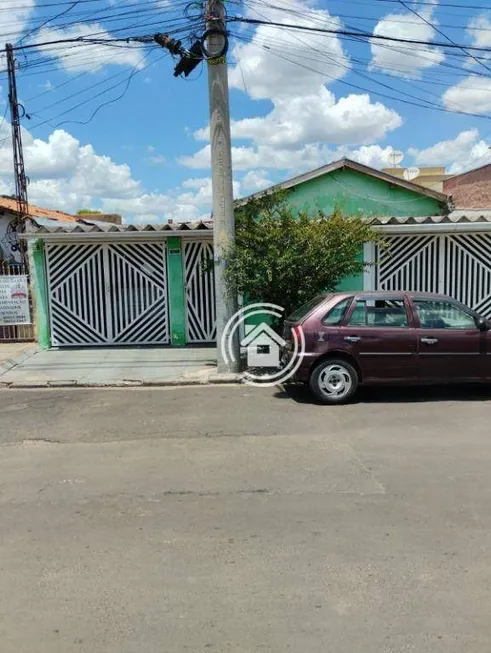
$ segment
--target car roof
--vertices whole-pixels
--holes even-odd
[[[325,298],[334,298],[339,299],[362,295],[370,298],[370,296],[379,298],[384,296],[391,297],[395,295],[400,295],[409,297],[426,298],[431,299],[436,298],[453,299],[447,295],[436,293],[409,291],[401,291],[397,290],[389,291],[371,291],[355,290],[353,291],[346,291],[334,293],[331,295],[326,295]]]

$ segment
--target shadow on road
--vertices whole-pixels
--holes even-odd
[[[353,402],[358,404],[393,403],[417,403],[438,402],[459,401],[463,402],[470,401],[491,401],[491,385],[484,385],[452,386],[403,387],[374,387],[360,388]],[[300,404],[307,404],[320,405],[319,401],[311,395],[304,385],[284,385],[284,387],[276,392],[274,397],[278,399],[288,399]]]

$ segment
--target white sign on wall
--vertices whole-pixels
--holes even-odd
[[[27,275],[19,275],[17,276],[0,276],[0,326],[13,325],[31,324],[29,304],[28,285]]]

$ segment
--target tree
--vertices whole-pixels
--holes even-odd
[[[103,213],[99,210],[85,209],[78,210],[76,215],[82,216],[83,215],[100,215]]]
[[[367,265],[359,256],[364,243],[377,240],[379,236],[361,216],[345,217],[338,210],[328,216],[319,211],[310,214],[305,211],[297,211],[287,204],[285,193],[274,193],[249,201],[236,209],[236,243],[234,249],[228,252],[226,277],[229,288],[245,296],[248,302],[268,302],[283,306],[287,315],[320,292],[333,292],[344,277],[362,273]]]

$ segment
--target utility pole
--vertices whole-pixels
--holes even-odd
[[[184,48],[181,41],[176,40],[165,34],[155,34],[152,39],[172,54],[180,56],[180,60],[175,69],[174,75],[187,77],[204,59],[207,61],[210,111],[210,128],[214,237],[214,260],[217,342],[217,364],[219,373],[238,372],[240,365],[240,350],[237,329],[230,347],[236,360],[226,362],[221,349],[221,340],[228,322],[237,311],[237,299],[236,294],[228,290],[225,278],[226,258],[235,241],[235,232],[231,146],[228,75],[226,56],[228,45],[228,38],[226,29],[224,0],[203,0],[206,14],[206,33],[188,49]]]
[[[229,320],[237,310],[237,298],[235,294],[228,291],[225,279],[226,262],[224,257],[235,242],[235,231],[231,145],[228,76],[226,56],[227,42],[225,19],[225,9],[223,0],[207,0],[207,57],[210,112],[210,133],[214,231],[214,260],[216,303],[217,341],[217,358],[218,372],[237,372],[240,364],[240,349],[237,331],[233,346],[235,362],[226,363],[220,347],[222,335]]]
[[[8,74],[9,86],[9,98],[14,166],[15,190],[17,202],[17,208],[18,216],[15,222],[15,229],[17,233],[22,233],[25,228],[25,219],[28,215],[29,211],[27,192],[27,179],[25,174],[22,139],[16,81],[15,58],[12,45],[6,43],[6,50]],[[25,248],[23,244],[19,242],[22,263],[26,263]]]

